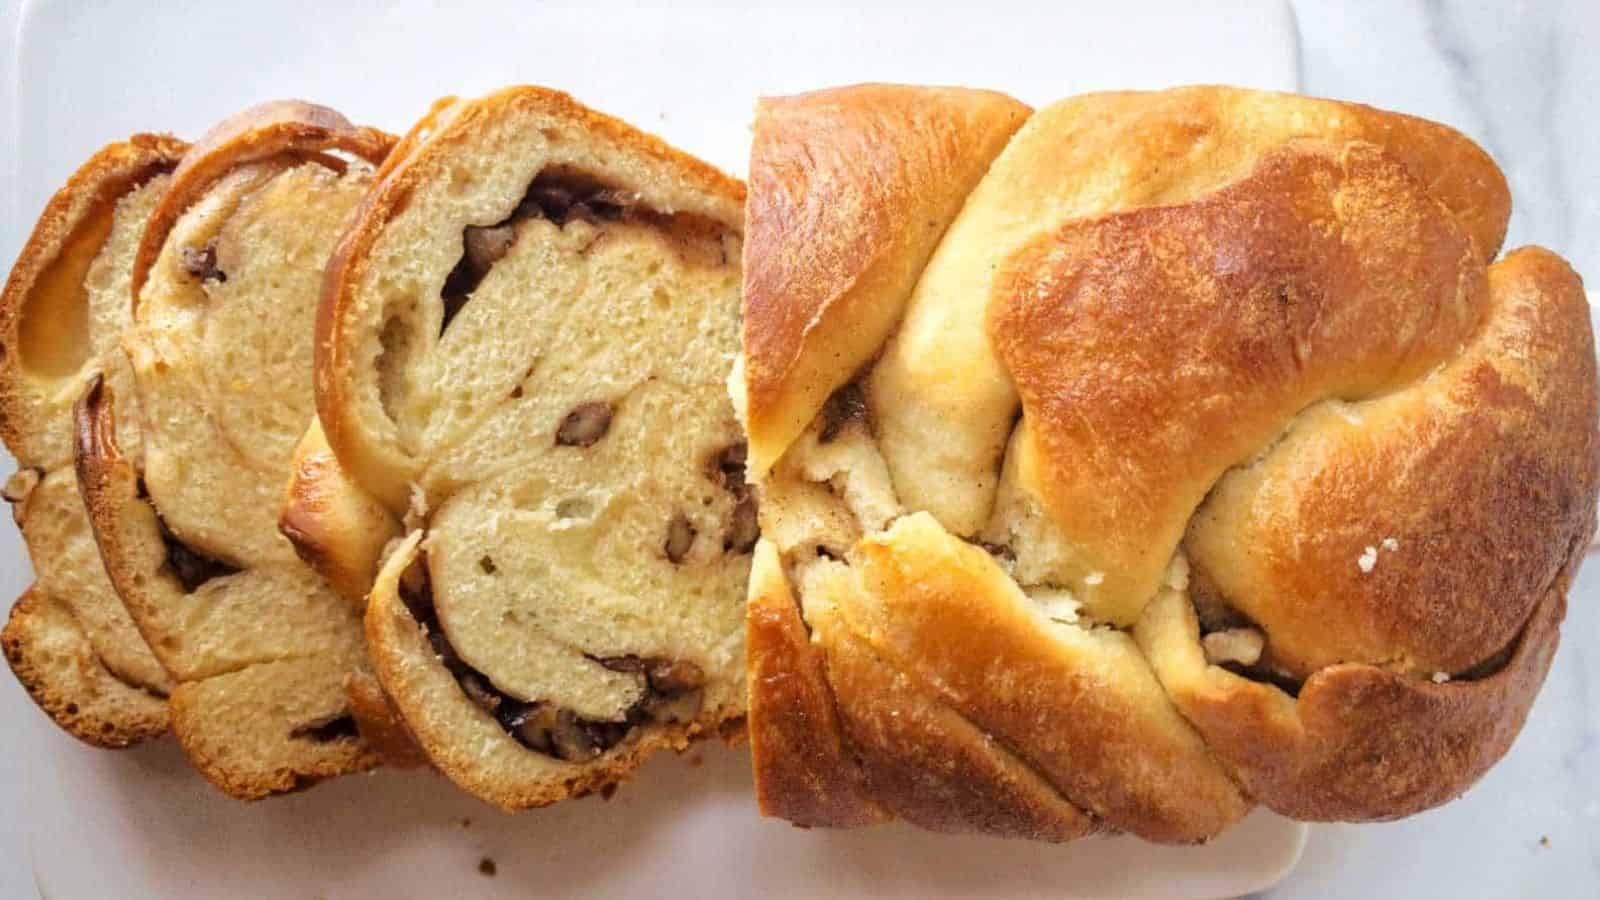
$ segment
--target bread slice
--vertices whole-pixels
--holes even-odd
[[[332,502],[304,478],[293,487],[285,522],[296,522],[307,559],[349,561],[363,556],[357,542],[403,520],[409,532],[375,578],[365,626],[379,680],[434,765],[468,791],[506,809],[534,807],[616,783],[656,749],[681,747],[736,720],[743,711],[743,589],[754,542],[754,506],[743,485],[744,441],[724,386],[738,343],[742,184],[624,124],[541,87],[511,88],[474,101],[443,101],[421,120],[383,169],[327,272],[317,340],[318,409],[327,440],[350,482],[378,500],[390,526],[354,524],[359,504]],[[371,541],[359,569],[370,574],[378,562]]]
[[[189,758],[208,779],[234,797],[252,799],[374,765],[376,758],[355,734],[345,690],[346,678],[366,666],[358,615],[311,570],[276,531],[275,515],[294,444],[312,414],[311,329],[322,270],[346,221],[393,141],[381,132],[355,128],[332,110],[286,100],[257,106],[222,122],[193,147],[172,177],[141,239],[131,278],[135,322],[125,341],[139,401],[138,431],[142,454],[128,452],[126,410],[119,422],[111,383],[95,379],[77,405],[76,462],[79,481],[112,582],[155,653],[177,683],[171,695],[172,729]]]
[[[129,277],[140,236],[187,145],[169,136],[137,135],[103,148],[82,165],[48,203],[11,272],[0,301],[0,434],[21,467],[4,488],[34,565],[37,581],[14,605],[0,638],[8,663],[35,702],[69,733],[96,746],[124,747],[167,731],[166,697],[173,685],[118,599],[97,553],[72,466],[72,403],[95,372],[117,385],[131,384],[131,372],[117,342],[131,321]],[[138,453],[138,431],[129,428],[122,437],[132,453]]]

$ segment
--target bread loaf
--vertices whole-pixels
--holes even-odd
[[[1510,206],[1504,178],[1482,150],[1447,127],[1358,105],[1219,87],[1079,96],[1033,112],[1001,96],[967,91],[867,85],[761,102],[756,117],[747,218],[742,371],[732,386],[746,418],[763,531],[749,591],[750,730],[761,809],[805,825],[849,826],[900,818],[931,828],[1064,840],[1108,828],[1163,842],[1205,841],[1259,803],[1296,819],[1360,821],[1408,815],[1457,797],[1508,749],[1549,666],[1573,573],[1594,530],[1597,477],[1595,355],[1581,282],[1564,261],[1537,247],[1498,256]]]
[[[329,455],[310,434],[281,520],[303,552],[353,595],[372,584],[366,618],[368,643],[381,685],[433,764],[469,792],[509,810],[541,805],[615,784],[657,748],[677,748],[736,719],[743,712],[742,606],[756,519],[744,480],[744,442],[724,386],[737,346],[742,184],[640,132],[545,88],[511,88],[477,100],[444,100],[407,135],[382,169],[328,270],[317,330],[317,401]],[[377,569],[387,534],[408,532]],[[369,494],[377,508],[348,494]]]
[[[95,546],[72,467],[72,403],[94,373],[121,387],[131,383],[131,373],[117,343],[131,320],[128,286],[134,254],[144,227],[186,147],[168,136],[137,135],[103,148],[83,164],[49,202],[23,248],[0,297],[0,435],[21,466],[4,490],[33,562],[36,581],[14,605],[0,639],[8,663],[35,702],[69,733],[96,746],[123,747],[167,731],[166,697],[173,684],[136,629],[109,582]],[[137,429],[126,429],[122,436],[131,453],[139,452]]]
[[[342,228],[393,141],[383,133],[354,127],[331,109],[286,100],[253,107],[217,125],[189,151],[167,185],[140,240],[130,279],[135,323],[125,339],[139,404],[115,409],[116,385],[97,378],[77,404],[76,468],[100,550],[117,591],[176,685],[171,694],[172,729],[189,758],[208,779],[232,796],[250,799],[302,787],[322,778],[369,767],[377,760],[356,735],[345,692],[346,677],[367,667],[358,614],[301,561],[276,529],[276,512],[296,441],[312,416],[311,333],[322,271]],[[133,454],[128,434],[137,434],[143,453]]]

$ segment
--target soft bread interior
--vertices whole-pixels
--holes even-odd
[[[140,291],[134,328],[126,338],[142,408],[143,468],[119,451],[106,385],[94,385],[79,406],[79,466],[109,569],[128,607],[164,665],[179,680],[172,699],[173,730],[196,767],[223,790],[245,799],[296,788],[323,777],[372,766],[375,760],[357,738],[344,689],[346,675],[366,667],[359,615],[298,557],[277,530],[276,513],[298,436],[314,415],[311,388],[311,332],[323,267],[347,218],[372,182],[372,168],[360,162],[304,161],[290,154],[234,167],[177,218]]]
[[[738,272],[731,262],[684,260],[651,227],[536,221],[525,224],[517,241],[450,326],[434,363],[446,373],[469,364],[531,374],[511,387],[485,425],[426,471],[441,482],[472,485],[444,499],[430,520],[429,562],[440,619],[462,657],[503,689],[525,700],[548,699],[595,719],[618,720],[643,694],[642,674],[612,670],[596,660],[627,655],[691,660],[708,674],[716,708],[737,702],[741,594],[751,536],[735,534],[743,481],[728,486],[718,458],[741,445],[722,387],[737,335]],[[610,419],[591,443],[565,423],[587,416]],[[517,466],[473,483],[471,473],[495,470],[505,447],[520,459]],[[528,323],[511,347],[490,340],[512,321]],[[448,373],[435,383],[457,384]]]
[[[38,283],[24,308],[19,341],[23,349],[18,378],[35,402],[29,419],[37,424],[30,449],[43,456],[18,455],[39,472],[29,490],[20,493],[15,513],[36,568],[37,590],[83,629],[83,637],[110,673],[134,686],[165,695],[172,683],[140,636],[105,574],[71,466],[72,405],[89,373],[97,371],[104,380],[131,397],[132,372],[117,342],[132,320],[128,297],[130,266],[142,229],[171,177],[163,174],[151,177],[90,218],[79,231],[101,239],[76,285]],[[71,371],[42,370],[33,365],[33,347],[42,326],[29,326],[35,320],[62,318],[85,326],[71,335],[58,335],[55,342],[69,339],[81,345]],[[135,415],[117,436],[130,453],[137,454],[141,445]],[[64,267],[77,240],[64,248],[54,267]],[[81,314],[66,311],[62,306],[82,306]],[[57,356],[70,352],[58,346],[49,352]],[[41,296],[59,294],[46,302]]]
[[[288,168],[278,161],[239,166],[178,221],[141,294],[137,331],[128,342],[143,399],[146,485],[172,533],[199,551],[238,566],[298,561],[276,528],[276,512],[295,444],[314,414],[311,380],[311,329],[320,281],[320,266],[371,177],[357,168],[343,177],[314,162]]]
[[[373,606],[367,622],[384,684],[436,764],[469,789],[509,807],[552,801],[581,784],[615,779],[653,746],[672,745],[743,712],[742,592],[756,535],[754,507],[744,484],[744,442],[724,387],[739,335],[739,196],[737,185],[615,123],[539,91],[512,91],[462,107],[388,176],[374,203],[395,205],[356,224],[375,230],[348,261],[336,299],[336,354],[353,365],[334,373],[342,402],[322,409],[328,436],[355,479],[420,531],[413,589],[387,607],[420,623],[448,689],[397,674],[411,646]],[[531,751],[547,759],[528,768],[462,752],[474,732],[433,727],[444,716],[476,721],[512,757]],[[595,764],[582,779],[568,763]]]
[[[20,394],[26,413],[18,417],[23,428],[13,452],[23,464],[50,471],[72,464],[71,410],[89,376],[98,373],[118,390],[131,383],[131,372],[120,349],[120,338],[133,319],[128,295],[130,270],[143,228],[172,178],[157,173],[118,198],[90,208],[52,262],[37,279],[19,309],[16,372],[9,387]],[[140,444],[136,418],[125,425],[118,439],[130,454],[137,454]]]
[[[89,641],[85,630],[63,605],[32,588],[17,599],[0,634],[0,644],[11,667],[35,701],[62,727],[75,736],[99,747],[123,747],[167,732],[168,716],[166,698],[131,684],[109,671]]]
[[[36,584],[14,605],[2,637],[8,662],[31,695],[64,729],[96,746],[122,747],[167,731],[166,698],[173,683],[142,638],[110,582],[97,549],[72,466],[72,404],[91,374],[120,387],[131,386],[131,370],[117,342],[130,322],[129,271],[141,232],[167,185],[183,145],[172,139],[138,136],[127,142],[109,145],[84,164],[48,204],[14,269],[0,314],[8,352],[0,362],[0,431],[22,467],[3,489],[34,564]],[[138,454],[137,416],[121,435],[132,453]]]
[[[67,467],[44,477],[28,494],[19,512],[24,537],[35,559],[45,560],[38,568],[36,589],[54,600],[78,624],[95,654],[110,672],[127,683],[164,695],[171,690],[171,681],[142,638],[107,578],[78,490],[75,472]]]
[[[444,299],[448,282],[465,255],[467,228],[485,229],[529,218],[543,201],[565,222],[567,203],[603,191],[611,207],[635,210],[688,252],[707,253],[696,245],[718,243],[721,231],[738,232],[742,199],[733,182],[614,121],[537,89],[511,89],[478,101],[457,103],[425,131],[407,138],[413,159],[396,167],[382,192],[386,209],[368,217],[382,226],[348,263],[338,346],[340,387],[336,414],[323,416],[335,448],[368,476],[367,487],[399,511],[409,503],[409,482],[423,482],[422,468],[477,429],[514,387],[526,378],[541,336],[536,326],[504,327],[506,321],[482,309],[468,317],[501,330],[493,338],[506,349],[477,359],[478,341],[446,335],[465,292],[452,283],[450,302]],[[517,447],[502,448],[500,465],[510,467],[521,461]],[[574,218],[595,220],[593,204]],[[719,190],[705,190],[708,180],[717,180]]]

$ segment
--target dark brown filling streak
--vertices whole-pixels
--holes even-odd
[[[730,445],[712,454],[706,465],[706,475],[712,482],[731,494],[735,503],[723,541],[723,552],[741,555],[751,553],[760,534],[756,499],[746,480],[747,443],[741,441]]]
[[[354,717],[347,713],[341,713],[331,718],[306,724],[292,729],[289,736],[294,739],[308,740],[314,743],[324,744],[346,739],[359,739],[359,733]]]
[[[172,532],[149,496],[143,477],[139,476],[136,485],[137,497],[155,511],[160,535],[166,554],[163,569],[174,577],[180,584],[184,594],[192,594],[206,583],[214,579],[235,574],[243,570],[238,567],[199,552],[183,542]]]
[[[570,762],[588,762],[624,741],[638,726],[650,723],[691,721],[699,713],[706,676],[699,666],[689,661],[632,656],[600,657],[586,655],[588,659],[613,671],[642,674],[646,688],[640,699],[627,709],[621,721],[584,719],[571,710],[543,701],[522,701],[495,688],[488,678],[464,662],[456,653],[438,619],[430,585],[425,574],[419,579],[410,579],[401,586],[400,597],[413,618],[425,629],[431,648],[471,701],[491,715],[506,733],[529,750]]]
[[[171,531],[157,509],[157,523],[166,553],[164,569],[177,580],[185,594],[192,594],[210,580],[239,573],[242,569],[199,552],[181,541]],[[324,744],[347,739],[360,739],[355,719],[346,711],[342,711],[331,717],[309,722],[293,728],[289,734],[290,738]],[[137,496],[153,508],[142,475],[137,482]]]
[[[434,652],[471,701],[493,717],[508,734],[530,750],[573,762],[589,762],[623,741],[638,726],[653,722],[692,720],[699,713],[705,676],[698,665],[688,661],[626,656],[586,658],[608,669],[642,675],[646,690],[619,721],[592,720],[545,701],[522,701],[495,688],[488,678],[465,663],[454,650],[438,618],[425,574],[420,585],[402,584],[400,597],[415,620],[424,628]],[[634,193],[567,167],[553,166],[539,172],[510,216],[491,226],[467,226],[463,232],[463,254],[442,285],[441,336],[488,273],[514,244],[518,222],[543,218],[559,226],[578,219],[597,225],[629,221],[656,228],[671,237],[683,256],[724,266],[729,262],[722,225],[691,214],[664,214],[638,204]],[[741,442],[712,455],[707,476],[735,495],[736,504],[724,542],[724,552],[750,553],[759,534],[754,499],[744,481],[745,446]],[[564,418],[554,438],[558,446],[589,447],[607,433],[615,409],[606,401],[596,401],[578,406]],[[682,562],[697,535],[681,515],[670,522],[662,553],[673,563]],[[498,571],[491,557],[480,558],[479,570],[490,577]],[[521,386],[512,391],[513,399],[521,396]]]
[[[666,214],[639,204],[635,193],[565,166],[551,166],[536,175],[521,201],[507,218],[490,226],[467,226],[463,231],[463,254],[447,276],[441,290],[443,311],[440,328],[441,336],[496,262],[506,254],[515,240],[517,222],[545,218],[560,227],[579,219],[598,226],[609,223],[630,222],[657,228],[670,237],[683,256],[724,266],[730,261],[722,237],[727,230],[718,223],[690,213]]]

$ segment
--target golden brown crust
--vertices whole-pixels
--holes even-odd
[[[1593,429],[1560,428],[1560,423],[1596,420],[1596,391],[1587,305],[1578,276],[1552,253],[1534,248],[1512,252],[1488,271],[1497,312],[1458,367],[1435,377],[1457,386],[1449,394],[1469,416],[1447,428],[1478,467],[1522,474],[1500,477],[1500,483],[1551,485],[1538,503],[1459,479],[1464,463],[1430,454],[1429,480],[1439,494],[1411,496],[1406,502],[1429,518],[1452,526],[1417,564],[1384,562],[1406,576],[1428,579],[1411,589],[1464,604],[1484,602],[1453,582],[1459,576],[1500,606],[1485,611],[1494,627],[1511,618],[1509,638],[1492,647],[1494,654],[1430,677],[1352,663],[1329,665],[1310,675],[1293,700],[1276,688],[1204,666],[1193,645],[1198,627],[1192,610],[1178,598],[1167,598],[1140,623],[1140,638],[1177,703],[1262,802],[1287,815],[1315,820],[1367,820],[1407,815],[1448,801],[1465,790],[1508,750],[1526,716],[1555,652],[1568,588],[1595,529],[1594,493],[1600,473],[1600,444]],[[1420,622],[1421,637],[1448,646],[1473,627],[1446,610]],[[1484,496],[1495,522],[1451,520],[1462,496]],[[1450,542],[1463,537],[1510,549],[1448,553]],[[1498,416],[1499,443],[1489,448],[1475,433]],[[1384,434],[1411,441],[1410,433],[1386,422]],[[1418,538],[1406,536],[1397,554]],[[1393,582],[1376,579],[1384,592]],[[1558,465],[1553,476],[1538,470]],[[1389,602],[1403,604],[1403,592]]]
[[[954,711],[937,691],[902,669],[886,662],[864,641],[840,628],[824,633],[832,690],[840,697],[839,712],[843,733],[863,768],[869,796],[903,820],[929,830],[1059,842],[1070,841],[1102,830],[1100,823],[1066,799],[1051,783],[1005,746]]]
[[[1336,415],[1305,415],[1266,459],[1220,483],[1189,527],[1187,544],[1194,566],[1271,637],[1274,665],[1298,675],[1341,662],[1369,662],[1412,675],[1457,674],[1480,666],[1511,643],[1568,559],[1569,549],[1593,524],[1596,483],[1596,434],[1573,424],[1597,420],[1596,381],[1588,307],[1578,275],[1547,250],[1515,250],[1483,274],[1472,270],[1476,292],[1487,298],[1487,319],[1450,362],[1413,385],[1353,409],[1359,425]]]
[[[1197,842],[1215,835],[1248,812],[1250,802],[1169,703],[1138,653],[1122,637],[1051,626],[986,552],[947,534],[926,513],[903,517],[886,532],[862,539],[858,567],[865,592],[840,605],[852,629],[895,667],[939,688],[944,701],[985,733],[1023,758],[1073,803],[1117,829],[1159,842]],[[995,668],[993,660],[1006,660],[1007,668]]]
[[[1107,619],[1130,626],[1143,600],[1154,593],[1192,513],[1222,474],[1266,447],[1297,412],[1326,399],[1360,400],[1406,386],[1455,352],[1483,315],[1483,270],[1464,232],[1402,167],[1371,145],[1291,144],[1264,157],[1245,177],[1194,202],[1074,221],[1041,236],[1014,255],[1000,275],[989,321],[990,337],[1018,390],[1038,466],[1038,492],[1051,518],[1104,580],[1090,595]],[[1497,648],[1510,636],[1508,631],[1494,636]]]
[[[1438,806],[1462,794],[1504,755],[1519,732],[1554,655],[1569,582],[1564,576],[1546,593],[1503,667],[1482,678],[1437,683],[1358,664],[1342,664],[1317,671],[1292,698],[1277,688],[1215,668],[1205,671],[1203,658],[1169,663],[1160,651],[1150,653],[1176,703],[1253,796],[1280,814],[1310,821],[1367,821],[1397,818]],[[1153,603],[1139,629],[1169,628],[1198,647],[1198,622],[1181,597],[1170,596],[1174,611]]]
[[[75,259],[64,259],[61,254],[72,245],[73,236],[88,225],[98,211],[108,212],[119,198],[156,174],[173,171],[189,146],[170,135],[135,134],[126,141],[107,145],[86,161],[50,199],[13,265],[0,298],[0,437],[23,465],[55,468],[67,464],[70,454],[52,454],[34,436],[46,426],[28,416],[17,385],[24,375],[20,328],[23,313],[31,294],[54,265],[66,265],[79,271],[78,278],[65,278],[63,286],[81,291],[82,274],[100,247],[97,240]]]
[[[527,111],[537,111],[572,121],[576,127],[605,141],[671,167],[684,183],[705,194],[738,203],[745,199],[745,184],[622,121],[585,107],[563,92],[535,86],[515,86],[469,102],[444,97],[403,137],[378,173],[374,187],[368,192],[325,269],[322,297],[316,320],[315,371],[318,415],[329,444],[357,483],[398,515],[404,514],[410,499],[408,486],[415,474],[393,448],[378,447],[349,413],[357,402],[349,373],[355,364],[350,356],[356,343],[345,329],[352,326],[347,317],[368,254],[392,218],[404,210],[417,186],[434,177],[455,149],[489,121]]]
[[[103,377],[97,376],[90,379],[74,408],[75,472],[98,540],[104,531],[109,530],[115,513],[102,502],[91,502],[91,498],[100,498],[112,489],[115,476],[124,472],[133,476],[133,468],[116,443],[116,428],[112,397]]]
[[[358,610],[365,607],[367,593],[380,562],[383,549],[389,541],[402,535],[400,522],[372,498],[360,491],[342,470],[329,447],[319,423],[314,422],[296,448],[278,526],[300,557]]]
[[[778,561],[776,548],[767,540],[758,541],[750,582],[746,636],[749,735],[758,806],[763,815],[781,817],[800,826],[855,827],[889,821],[891,817],[867,793],[862,769],[845,747],[822,655],[810,646],[806,629]]]
[[[81,377],[80,371],[31,372],[28,341],[54,337],[45,343],[76,342],[70,351],[92,355],[88,333],[70,333],[75,324],[74,309],[89,313],[81,298],[88,269],[109,236],[118,201],[154,176],[174,170],[188,145],[172,136],[140,134],[106,146],[82,164],[48,202],[11,271],[0,299],[0,437],[23,466],[33,468],[41,478],[71,462],[71,421],[31,404],[27,383],[34,377],[65,380]],[[166,732],[168,719],[163,696],[121,678],[102,661],[85,624],[74,616],[68,604],[35,585],[16,601],[1,639],[11,668],[35,702],[71,735],[99,747],[125,747]],[[37,304],[32,326],[59,329],[55,335],[25,334],[29,307]],[[28,528],[27,505],[13,508],[19,528]],[[39,558],[34,564],[47,572],[56,560]]]
[[[1207,840],[1259,801],[1291,817],[1355,821],[1408,815],[1458,796],[1508,749],[1549,666],[1571,576],[1594,527],[1600,468],[1593,341],[1579,281],[1552,253],[1520,250],[1493,266],[1510,210],[1505,180],[1482,149],[1446,127],[1357,105],[1222,88],[1075,97],[1038,112],[993,164],[932,256],[917,256],[912,299],[877,294],[898,332],[856,346],[851,328],[878,334],[870,314],[841,315],[840,338],[804,344],[799,326],[876,264],[868,253],[807,256],[822,235],[783,219],[797,167],[872,130],[871,122],[835,116],[825,128],[788,135],[781,106],[759,109],[750,206],[751,258],[796,264],[784,287],[747,280],[746,381],[752,431],[798,392],[768,376],[809,358],[830,389],[861,378],[865,448],[828,448],[840,425],[808,401],[805,439],[776,445],[791,456],[765,474],[763,516],[800,596],[750,594],[751,700],[758,778],[777,787],[763,811],[819,824],[856,825],[871,806],[925,826],[1022,834],[995,771],[1035,773],[1095,822],[1160,841]],[[844,177],[829,181],[830,228],[868,245],[920,224]],[[854,777],[823,786],[807,765],[761,745],[805,722],[821,730],[802,746],[836,744]],[[1210,665],[1204,628],[1260,628],[1263,658]],[[962,784],[938,809],[901,804],[959,770]],[[1207,605],[1204,619],[1184,591],[1191,560]],[[907,462],[906,428],[938,431]],[[974,476],[995,482],[948,505],[934,490],[958,494]],[[999,422],[1011,440],[961,442]],[[886,499],[862,493],[887,468]],[[1008,754],[973,757],[980,737]],[[968,459],[970,448],[993,445],[995,458]],[[769,691],[786,677],[807,690]]]
[[[969,192],[1031,110],[1024,104],[996,92],[892,85],[864,85],[759,101],[755,127],[744,261],[744,385],[752,471],[760,476],[807,426],[828,396],[873,356],[894,326],[920,270]]]
[[[13,606],[0,637],[0,644],[9,666],[35,703],[68,733],[90,745],[110,749],[123,748],[166,733],[169,724],[166,699],[119,678],[104,665],[68,611],[34,587],[26,590]]]
[[[384,766],[403,769],[423,768],[429,765],[428,759],[384,692],[377,678],[367,672],[353,672],[346,677],[346,690],[351,714],[364,743],[381,759]]]
[[[894,326],[904,298],[889,290],[883,272],[921,271],[918,242],[887,254],[873,252],[926,229],[913,203],[937,196],[958,201],[972,189],[924,178],[952,136],[957,94],[938,89],[864,85],[762,102],[755,124],[749,214],[746,377],[754,470],[763,473],[816,412],[828,386],[841,384],[884,343],[864,340]],[[982,216],[995,230],[1045,228],[1074,216],[1185,201],[1227,183],[1263,152],[1295,138],[1379,144],[1409,169],[1462,223],[1486,260],[1497,252],[1509,216],[1509,192],[1499,170],[1481,148],[1446,126],[1359,105],[1290,95],[1216,87],[1195,87],[1167,91],[1088,94],[1041,109],[1025,127],[1040,138],[1013,141],[1005,156],[1017,156],[1003,178],[985,178],[994,207]],[[937,358],[958,391],[972,381],[976,402],[993,402],[982,388],[988,364],[966,378],[974,361],[947,357],[946,349],[966,350],[967,337],[955,337],[948,347],[920,347]],[[947,285],[981,314],[985,305],[968,282]],[[893,128],[897,107],[921,102],[929,109]],[[836,296],[849,300],[818,320],[812,313]],[[947,255],[981,259],[985,248],[966,246]],[[803,343],[804,329],[821,326],[828,332]],[[1004,248],[1010,238],[990,233],[989,241]],[[886,177],[875,181],[857,177],[865,169]],[[828,163],[842,156],[847,165],[843,172]],[[925,165],[895,167],[902,158]]]
[[[338,162],[325,151],[344,151],[379,166],[395,143],[394,137],[376,129],[355,126],[333,109],[297,100],[276,100],[249,107],[221,121],[194,143],[175,172],[173,180],[145,231],[134,263],[131,291],[135,308],[146,277],[161,251],[172,228],[187,209],[228,172],[237,166],[285,154],[309,156],[331,164]]]

